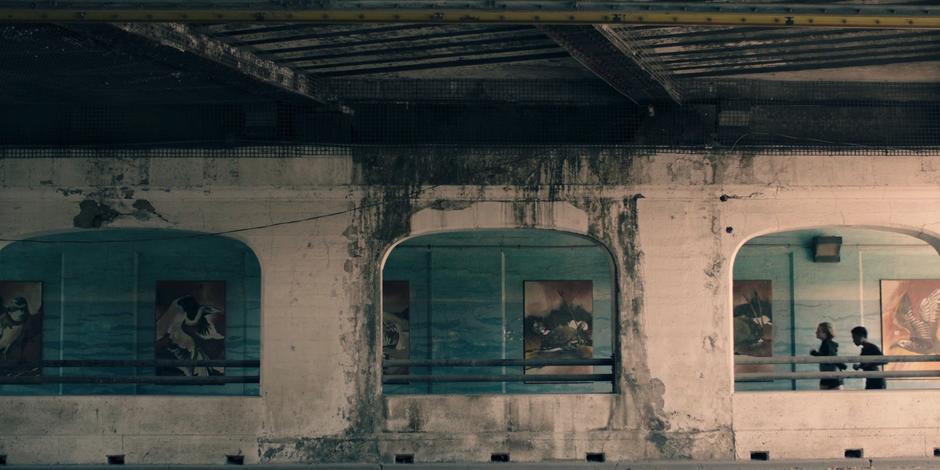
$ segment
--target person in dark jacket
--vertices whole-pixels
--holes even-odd
[[[865,356],[870,355],[875,356],[879,356],[883,355],[881,350],[875,345],[867,341],[867,337],[868,333],[866,327],[858,326],[851,330],[854,344],[862,347],[860,355]],[[865,390],[878,389],[886,389],[886,382],[884,378],[867,378]],[[853,365],[853,369],[867,371],[879,371],[883,362],[871,362],[869,363],[862,363]]]
[[[822,322],[817,326],[816,333],[816,337],[822,341],[818,351],[814,349],[809,352],[813,356],[838,356],[838,343],[833,341],[834,335],[834,331],[832,325],[828,322]],[[843,379],[837,378],[830,378],[828,379],[820,379],[819,388],[822,390],[843,390]],[[847,369],[846,365],[842,363],[819,363],[819,370],[822,372],[830,372]]]

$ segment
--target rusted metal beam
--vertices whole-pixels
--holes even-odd
[[[124,31],[185,52],[193,54],[231,69],[257,81],[267,84],[320,103],[336,106],[343,112],[352,113],[349,109],[339,104],[336,97],[324,95],[316,88],[309,77],[290,68],[261,57],[249,50],[236,47],[193,30],[190,26],[180,23],[121,23],[114,26]]]
[[[273,0],[252,2],[234,0],[193,3],[128,0],[113,3],[78,0],[39,1],[0,0],[0,22],[238,22],[261,23],[267,22],[386,23],[518,23],[541,24],[597,24],[610,23],[633,24],[708,25],[893,28],[940,28],[940,9],[931,5],[814,4],[769,4],[738,2],[607,2],[596,0],[536,0],[524,2],[497,0],[444,1],[433,3],[408,1],[370,0],[351,2],[323,2],[321,7],[296,8],[293,3]]]
[[[546,25],[539,28],[567,51],[571,56],[617,91],[638,104],[644,104],[658,102],[682,102],[678,88],[667,73],[653,61],[648,59],[642,49],[631,42],[629,38],[623,38],[606,25],[586,26],[558,26]]]
[[[684,79],[723,77],[780,72],[796,72],[825,69],[836,69],[852,67],[873,66],[896,64],[911,64],[921,62],[933,62],[940,61],[940,53],[935,52],[936,47],[927,47],[922,49],[900,53],[887,53],[879,54],[875,51],[868,53],[858,53],[850,55],[837,56],[810,61],[800,61],[792,60],[782,64],[776,64],[772,59],[746,65],[735,65],[728,67],[703,67],[679,70],[675,70],[675,76]]]
[[[609,25],[595,25],[594,28],[608,40],[612,45],[634,61],[648,76],[651,80],[659,84],[668,96],[678,103],[682,101],[679,87],[672,78],[668,69],[661,65],[656,58],[651,56],[652,49],[644,46],[639,43],[637,38],[629,27],[613,28]]]

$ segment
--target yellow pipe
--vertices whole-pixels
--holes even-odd
[[[807,14],[709,12],[676,11],[672,12],[576,11],[515,10],[511,11],[406,9],[398,10],[258,10],[160,9],[86,10],[59,8],[16,9],[0,8],[0,22],[177,22],[186,23],[219,22],[233,23],[238,22],[263,23],[289,22],[304,23],[512,23],[539,24],[651,24],[674,25],[725,25],[882,28],[899,29],[940,29],[940,16],[847,15],[832,13]]]

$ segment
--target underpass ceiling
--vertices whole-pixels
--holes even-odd
[[[322,25],[310,24],[260,25],[224,24],[198,27],[194,30],[234,46],[249,49],[262,56],[312,77],[419,78],[557,78],[572,79],[585,78],[591,75],[562,48],[533,25],[437,25],[415,24],[381,25]],[[748,76],[753,78],[817,80],[822,76],[835,80],[940,81],[940,32],[921,30],[850,29],[614,25],[611,30],[636,43],[648,59],[670,73],[674,79]]]
[[[707,27],[609,26],[605,34],[578,45],[577,51],[591,58],[591,42],[599,38],[622,43],[620,63],[634,59],[642,70],[665,71],[683,96],[682,107],[665,100],[637,106],[623,91],[600,74],[605,64],[590,69],[571,57],[573,46],[553,41],[544,29],[526,25],[395,25],[245,24],[181,25],[152,28],[174,41],[130,32],[126,25],[0,24],[0,103],[7,105],[1,117],[0,144],[167,145],[183,140],[222,146],[248,142],[355,144],[496,143],[562,143],[729,148],[793,144],[838,146],[866,151],[887,147],[904,149],[934,146],[938,140],[937,117],[940,88],[931,46],[940,39],[932,31],[851,30]],[[308,96],[269,84],[286,68],[310,85]],[[274,64],[248,73],[238,62],[244,55],[216,53],[230,48]],[[822,74],[840,74],[837,82],[821,83]],[[791,74],[791,82],[779,82],[778,74]]]
[[[109,25],[54,25],[50,24],[24,25],[0,24],[0,104],[22,104],[45,103],[105,105],[142,104],[223,104],[274,100],[290,102],[308,102],[308,100],[272,87],[260,84],[250,77],[233,72],[230,68],[119,30]]]
[[[421,93],[396,84],[456,80],[454,100],[489,99],[502,96],[510,100],[555,102],[576,99],[621,101],[610,92],[629,94],[630,84],[599,91],[610,80],[573,58],[574,50],[553,40],[543,29],[530,25],[469,24],[236,24],[188,25],[192,34],[250,53],[339,93],[333,98],[343,102],[345,90],[357,100],[422,99]],[[914,30],[612,25],[605,29],[634,48],[624,52],[625,57],[661,74],[683,94],[710,80],[758,79],[809,82],[819,81],[940,83],[940,31]],[[41,96],[45,100],[193,102],[266,99],[272,93],[280,99],[286,94],[267,86],[256,86],[258,80],[232,69],[231,58],[194,57],[185,47],[169,48],[106,25],[36,25],[0,24],[1,99],[12,100]],[[617,70],[625,61],[609,61],[608,68]],[[378,81],[389,84],[380,87],[355,85]],[[581,90],[569,95],[570,83],[577,83]],[[540,89],[529,85],[534,81],[546,84]],[[474,92],[467,81],[481,84]],[[563,27],[595,29],[594,25]]]
[[[177,135],[221,145],[234,141],[358,143],[479,142],[561,142],[736,147],[804,142],[865,149],[888,145],[906,148],[930,146],[937,141],[936,116],[940,93],[940,33],[929,30],[626,25],[400,24],[165,24],[144,30],[123,24],[0,24],[0,103],[7,104],[7,121],[24,129],[12,142],[43,142],[65,128],[63,142],[96,143],[104,128],[113,142],[165,141]],[[283,87],[285,72],[303,87]],[[211,121],[216,128],[205,132],[194,126]],[[62,111],[64,103],[76,108],[71,114]],[[154,138],[140,132],[152,125]],[[202,104],[204,116],[189,110]],[[253,67],[244,67],[243,58],[251,57]]]
[[[740,27],[662,27],[612,26],[612,31],[633,37],[649,57],[677,79],[749,76],[753,78],[818,80],[824,76],[831,80],[936,81],[940,78],[940,32],[915,30],[772,28]]]
[[[234,46],[251,50],[260,56],[290,67],[313,78],[354,77],[412,78],[447,77],[490,79],[513,78],[523,79],[538,78],[584,79],[592,77],[567,52],[535,27],[527,25],[436,25],[414,24],[378,25],[316,25],[312,24],[258,25],[225,24],[208,26],[195,26],[194,30]]]

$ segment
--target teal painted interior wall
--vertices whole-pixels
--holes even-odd
[[[813,261],[812,237],[823,233],[816,231],[802,231],[757,238],[744,245],[734,261],[734,280],[768,279],[772,281],[772,297],[774,328],[774,355],[808,356],[810,349],[818,349],[820,341],[815,338],[815,327],[822,321],[832,322],[841,355],[857,355],[860,349],[853,344],[850,330],[857,325],[865,326],[869,332],[869,341],[883,349],[882,340],[880,281],[892,279],[940,279],[940,255],[929,245],[912,237],[873,230],[849,229],[845,231],[827,231],[826,235],[844,236],[840,263],[817,263]],[[800,380],[751,383],[736,383],[736,390],[818,390],[818,380]],[[921,388],[940,388],[940,381],[920,379],[888,379],[888,389]],[[864,379],[846,379],[845,389],[864,389]],[[795,371],[818,371],[817,365],[797,365]],[[775,365],[776,371],[783,372],[793,370],[790,365]]]
[[[224,281],[226,286],[226,318],[225,359],[260,359],[260,266],[254,254],[242,242],[222,237],[204,237],[182,231],[112,229],[61,234],[36,238],[29,242],[16,242],[0,250],[0,281],[41,281],[43,302],[42,343],[43,359],[154,359],[156,282],[165,280]],[[259,395],[258,384],[232,384],[201,386],[137,385],[47,384],[43,385],[0,385],[0,394],[32,394],[45,395],[68,394],[187,394],[210,395]],[[154,375],[153,368],[45,368],[42,375]],[[258,369],[226,368],[225,375],[257,375]]]
[[[523,316],[523,282],[527,280],[592,280],[594,357],[611,357],[613,352],[613,274],[610,257],[604,248],[583,237],[554,231],[519,229],[520,230],[456,232],[417,237],[401,244],[390,254],[384,268],[383,279],[408,281],[410,289],[411,359],[520,359],[524,357]],[[611,383],[542,384],[524,383],[415,383],[398,385],[385,384],[383,389],[386,394],[423,394],[576,393],[608,393],[612,391]],[[468,368],[453,367],[435,369],[415,368],[411,374],[522,374],[522,367]],[[610,373],[611,366],[594,367],[594,373]]]

